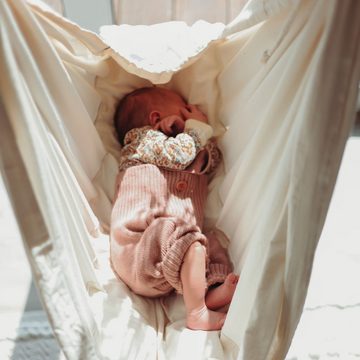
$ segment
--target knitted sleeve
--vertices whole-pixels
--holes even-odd
[[[216,141],[215,139],[210,139],[210,141],[208,142],[204,148],[207,152],[208,157],[206,165],[201,171],[200,173],[203,174],[213,174],[216,170],[221,162],[222,158],[222,154],[217,146]]]
[[[225,236],[223,233],[217,230],[214,230],[205,234],[208,240],[208,249],[209,253],[208,255],[209,261],[207,279],[208,286],[210,286],[219,283],[223,283],[228,274],[233,270],[233,266],[231,262],[226,248],[222,246],[219,240],[219,236]]]

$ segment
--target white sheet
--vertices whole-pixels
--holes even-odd
[[[260,11],[255,1],[246,8],[250,19],[226,28],[227,34],[242,27],[242,32],[213,42],[204,37],[204,46],[197,45],[193,53],[180,57],[183,68],[166,69],[166,84],[206,111],[224,152],[224,170],[212,183],[207,210],[208,223],[216,223],[231,238],[230,253],[241,278],[220,338],[217,332],[193,332],[184,328],[182,298],[171,297],[161,302],[135,297],[110,273],[107,259],[108,241],[105,235],[94,237],[100,230],[108,227],[118,148],[111,123],[116,101],[130,90],[148,84],[154,74],[143,67],[130,74],[119,66],[119,54],[112,59],[106,44],[94,34],[83,30],[70,22],[35,6],[29,10],[21,1],[9,0],[0,3],[1,46],[0,65],[3,75],[0,88],[3,103],[1,155],[2,167],[22,230],[29,257],[55,332],[68,358],[141,359],[183,359],[190,350],[200,358],[283,359],[300,316],[308,284],[314,252],[321,230],[347,135],[352,123],[359,73],[358,40],[360,29],[358,1],[310,1],[295,2],[269,1],[269,11]],[[170,43],[169,51],[181,51],[177,43]]]

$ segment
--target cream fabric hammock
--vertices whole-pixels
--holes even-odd
[[[28,257],[55,335],[68,359],[281,359],[285,357],[301,314],[310,276],[314,253],[324,221],[347,137],[352,126],[359,76],[360,4],[359,0],[251,0],[232,23],[227,25],[199,22],[190,27],[178,22],[144,27],[103,27],[100,37],[55,14],[41,4],[31,4],[18,0],[2,0],[0,4],[0,67],[1,71],[0,136],[1,170],[19,223]],[[230,237],[229,251],[236,270],[241,277],[222,332],[191,331],[185,328],[183,301],[175,295],[161,300],[149,300],[134,295],[114,277],[108,266],[108,229],[119,150],[111,123],[116,101],[131,90],[151,83],[162,84],[178,91],[192,103],[198,104],[209,116],[224,154],[224,166],[212,183],[207,208],[207,223],[216,225]]]

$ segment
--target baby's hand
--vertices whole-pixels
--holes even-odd
[[[161,131],[168,136],[175,136],[180,133],[184,132],[184,120],[180,118],[180,116],[175,115],[171,115],[166,117],[165,117],[158,122],[154,127],[155,130],[159,130]]]
[[[208,120],[206,115],[200,110],[199,110],[197,106],[192,104],[190,104],[183,108],[181,108],[181,112],[185,119],[193,119],[206,123],[208,123]]]

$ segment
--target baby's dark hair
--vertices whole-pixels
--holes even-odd
[[[154,92],[159,88],[153,87],[143,87],[135,90],[126,95],[122,98],[117,106],[114,118],[114,123],[119,142],[123,145],[124,143],[124,138],[127,132],[133,128],[141,126],[145,123],[146,118],[148,115],[148,104],[143,102],[140,103],[139,99],[142,95]]]

